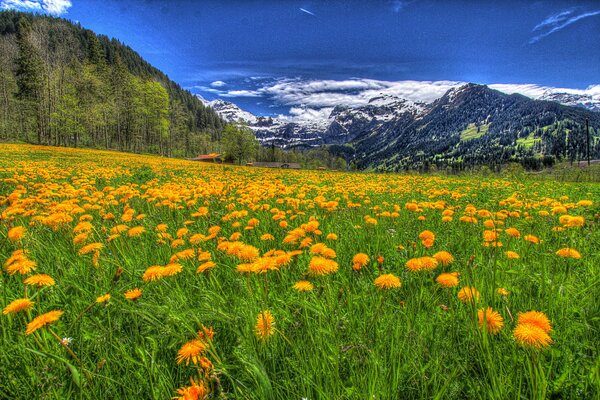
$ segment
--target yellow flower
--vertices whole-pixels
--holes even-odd
[[[503,288],[498,288],[497,290],[496,288],[496,293],[501,296],[508,296],[510,293],[507,289]]]
[[[498,233],[496,231],[492,230],[486,230],[483,232],[483,236],[484,242],[492,242],[497,241],[498,237]]]
[[[152,281],[156,281],[162,278],[163,276],[163,267],[161,266],[152,266],[148,268],[147,268],[142,277],[142,278],[145,282]]]
[[[515,228],[509,228],[504,231],[508,234],[508,235],[513,237],[518,238],[521,236],[520,232]]]
[[[315,256],[310,260],[308,274],[314,276],[321,276],[326,275],[337,272],[338,268],[339,268],[338,263],[333,260],[328,259],[320,256]]]
[[[111,296],[110,294],[106,294],[101,296],[100,296],[96,298],[96,303],[103,303],[107,301],[111,298]]]
[[[444,266],[447,266],[451,264],[454,260],[454,258],[451,253],[450,253],[446,251],[441,251],[434,254],[433,257],[434,258],[440,263]]]
[[[87,245],[82,247],[79,251],[80,256],[81,255],[85,255],[102,249],[105,246],[101,243],[91,243]]]
[[[63,311],[58,310],[54,310],[38,316],[33,319],[27,326],[26,335],[30,335],[37,330],[43,327],[59,320],[63,313]]]
[[[432,231],[425,230],[419,234],[419,238],[424,246],[428,248],[432,246],[433,246],[435,239],[435,235]]]
[[[163,270],[162,274],[166,277],[175,275],[181,272],[183,268],[182,265],[175,263],[171,263],[162,268],[164,269]]]
[[[33,302],[27,298],[20,298],[22,299],[17,299],[8,304],[3,310],[3,314],[12,314],[24,311],[30,310],[33,306]]]
[[[197,273],[201,273],[206,271],[210,269],[213,269],[216,265],[215,263],[211,261],[207,261],[199,266],[196,271]]]
[[[137,288],[130,290],[126,291],[124,295],[126,299],[134,301],[138,299],[142,294],[142,290],[138,288]]]
[[[25,233],[26,232],[24,227],[22,226],[18,226],[10,229],[7,234],[9,240],[13,242],[15,242],[19,241],[24,237]]]
[[[337,235],[334,233],[331,233],[327,234],[326,238],[327,240],[331,240],[334,241],[338,239],[338,235]]]
[[[127,235],[130,237],[135,237],[139,236],[145,232],[145,228],[141,226],[136,226],[138,227],[134,227],[128,230]]]
[[[473,287],[463,287],[458,293],[458,297],[461,302],[466,303],[476,302],[478,301],[480,297],[480,293]]]
[[[524,238],[525,240],[530,242],[534,244],[540,244],[541,242],[541,240],[537,237],[533,235],[526,235]]]
[[[567,258],[581,259],[581,255],[577,250],[570,248],[563,248],[558,250],[555,254],[560,257]]]
[[[305,292],[313,290],[314,287],[312,283],[308,281],[302,280],[304,281],[299,281],[292,287],[295,289],[300,292]]]
[[[378,276],[374,281],[375,287],[376,285],[379,289],[383,289],[398,288],[401,286],[401,282],[399,278],[392,274],[385,274]]]
[[[490,307],[486,309],[478,309],[478,323],[481,328],[485,327],[488,332],[494,335],[498,333],[504,325],[503,319],[501,315]]]
[[[264,341],[273,335],[275,322],[273,316],[269,310],[265,310],[260,312],[257,318],[255,327],[255,331],[258,338]]]
[[[451,273],[444,273],[440,274],[436,279],[436,282],[441,286],[445,288],[450,288],[458,286],[459,282],[458,274],[455,272]]]
[[[197,382],[191,379],[191,385],[177,389],[177,393],[179,396],[174,398],[174,400],[202,400],[206,399],[210,392],[202,381]]]
[[[203,353],[207,347],[203,341],[199,339],[195,339],[186,343],[182,346],[178,352],[177,361],[178,365],[184,362],[188,366],[190,362],[194,364],[198,364]]]
[[[551,323],[547,316],[543,312],[533,311],[527,312],[518,314],[518,324],[525,324],[534,325],[538,327],[547,333],[551,331],[552,328]]]
[[[542,348],[547,347],[552,343],[552,340],[546,331],[535,325],[529,324],[518,324],[514,330],[513,335],[518,344],[522,346],[528,347],[532,347],[538,349]]]
[[[370,263],[370,259],[368,255],[364,253],[357,253],[353,258],[353,264],[359,267],[354,269],[359,269],[369,264]]]
[[[32,285],[40,287],[45,286],[51,286],[55,284],[55,280],[51,277],[49,275],[43,274],[38,274],[30,277],[24,280],[24,283],[28,285]]]
[[[519,259],[520,257],[521,256],[517,253],[513,251],[506,251],[505,254],[508,259]]]

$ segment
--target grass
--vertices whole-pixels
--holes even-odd
[[[0,399],[126,398],[163,399],[177,396],[177,388],[191,390],[190,378],[209,392],[208,398],[263,399],[353,399],[426,398],[430,399],[597,398],[600,391],[598,264],[600,185],[592,183],[563,183],[526,178],[520,181],[477,176],[455,177],[353,174],[324,171],[289,171],[215,165],[113,152],[0,144],[0,260],[4,265],[14,252],[23,249],[38,269],[22,275],[7,263],[2,272],[2,308],[24,296],[35,302],[31,310],[0,316]],[[519,312],[542,311],[552,323],[551,345],[539,349],[517,343],[513,335]],[[410,259],[434,255],[445,250],[455,258],[451,264],[414,272],[405,266]],[[316,252],[326,253],[315,245],[321,242],[336,253],[327,255],[340,269],[322,277],[308,272]],[[496,336],[478,323],[478,310],[489,306],[499,312],[505,324]],[[183,345],[199,337],[204,366],[176,362]],[[33,318],[52,309],[65,312],[59,320],[28,335],[24,332]],[[150,266],[181,265],[182,270],[153,282],[142,279]],[[379,289],[373,281],[383,273],[392,273],[403,282],[400,288]],[[57,283],[46,287],[24,286],[23,279],[41,273],[50,275]],[[435,282],[441,272],[459,272],[459,286],[445,289]],[[480,294],[478,301],[462,303],[457,296],[462,287],[475,287]],[[257,319],[265,309],[272,313],[275,325],[257,330]],[[312,282],[313,290],[301,293],[293,287],[300,279]],[[557,256],[560,248],[577,249],[582,258]],[[127,300],[123,294],[137,287],[143,291],[137,300]],[[364,252],[370,260],[353,269],[354,256]],[[197,269],[208,257],[216,266],[198,274]],[[432,243],[418,237],[426,230],[436,235]],[[91,243],[100,243],[103,248],[83,254]],[[483,246],[495,226],[499,237]],[[212,326],[214,338],[197,334]],[[538,245],[524,239],[527,234],[541,239]],[[108,302],[96,303],[97,297],[110,293]],[[63,346],[53,334],[73,340]],[[516,228],[521,236],[510,236],[505,229]],[[509,259],[505,251],[515,251],[521,258]],[[145,232],[132,237],[134,227],[143,227]],[[478,223],[465,222],[463,216],[473,216]],[[506,297],[497,293],[498,287],[510,291]],[[270,259],[271,249],[283,250]]]
[[[526,149],[532,148],[535,144],[541,142],[541,138],[535,138],[533,133],[531,133],[525,138],[520,138],[516,140],[517,147],[518,146],[522,146]]]
[[[489,124],[483,124],[479,126],[479,132],[477,127],[474,123],[470,123],[466,129],[461,132],[460,137],[461,141],[466,141],[482,137],[486,134],[489,128]]]

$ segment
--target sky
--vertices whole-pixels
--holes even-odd
[[[431,102],[451,87],[467,82],[487,84],[507,92],[517,92],[536,97],[548,89],[600,96],[600,1],[469,1],[385,0],[359,1],[273,0],[269,1],[115,0],[0,0],[0,7],[45,13],[73,20],[98,33],[117,38],[131,47],[185,88],[210,100],[221,98],[233,102],[258,115],[285,115],[300,118],[319,118],[337,105],[359,106],[378,94],[390,94],[416,101]]]

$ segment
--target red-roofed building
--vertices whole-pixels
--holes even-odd
[[[214,163],[223,163],[222,154],[214,153],[209,153],[211,154],[201,155],[196,156],[198,157],[191,158],[188,160],[193,161],[209,162]]]

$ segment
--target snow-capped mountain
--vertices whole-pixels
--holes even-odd
[[[358,134],[367,130],[376,130],[383,124],[399,118],[403,115],[410,118],[418,118],[426,112],[428,105],[424,103],[415,102],[389,95],[382,95],[370,99],[367,105],[356,107],[336,106],[326,118],[305,120],[284,116],[275,117],[265,116],[256,116],[233,103],[219,99],[208,101],[199,96],[206,106],[213,108],[225,121],[233,123],[242,121],[254,132],[258,140],[269,145],[273,144],[282,148],[293,147],[308,147],[326,144],[337,144],[346,143],[354,139]]]
[[[576,140],[581,141],[586,119],[594,132],[600,132],[600,113],[586,109],[598,104],[594,98],[563,93],[546,93],[544,102],[517,94],[507,94],[484,85],[470,83],[449,89],[443,96],[428,104],[411,101],[390,95],[379,95],[370,99],[366,104],[354,107],[336,106],[322,118],[304,119],[287,116],[272,117],[256,116],[229,102],[219,100],[204,102],[230,123],[243,120],[263,144],[287,148],[295,147],[306,148],[322,145],[351,145],[344,147],[354,162],[361,168],[371,167],[386,168],[390,166],[415,165],[433,157],[450,162],[458,160],[475,163],[483,159],[488,160],[507,161],[518,151],[531,157],[535,154],[547,154],[564,157],[566,131],[577,136]],[[594,145],[593,153],[600,152],[600,145]],[[567,102],[570,106],[562,105],[558,102]]]
[[[550,91],[546,91],[542,96],[537,99],[557,102],[564,105],[572,106],[576,107],[585,108],[594,111],[600,111],[600,94],[596,95],[580,94],[562,93]]]
[[[243,110],[233,103],[219,99],[211,101],[206,100],[200,96],[197,97],[206,105],[210,107],[220,115],[224,120],[228,122],[233,123],[237,122],[241,120],[248,124],[255,124],[258,122],[258,118],[251,113]]]

